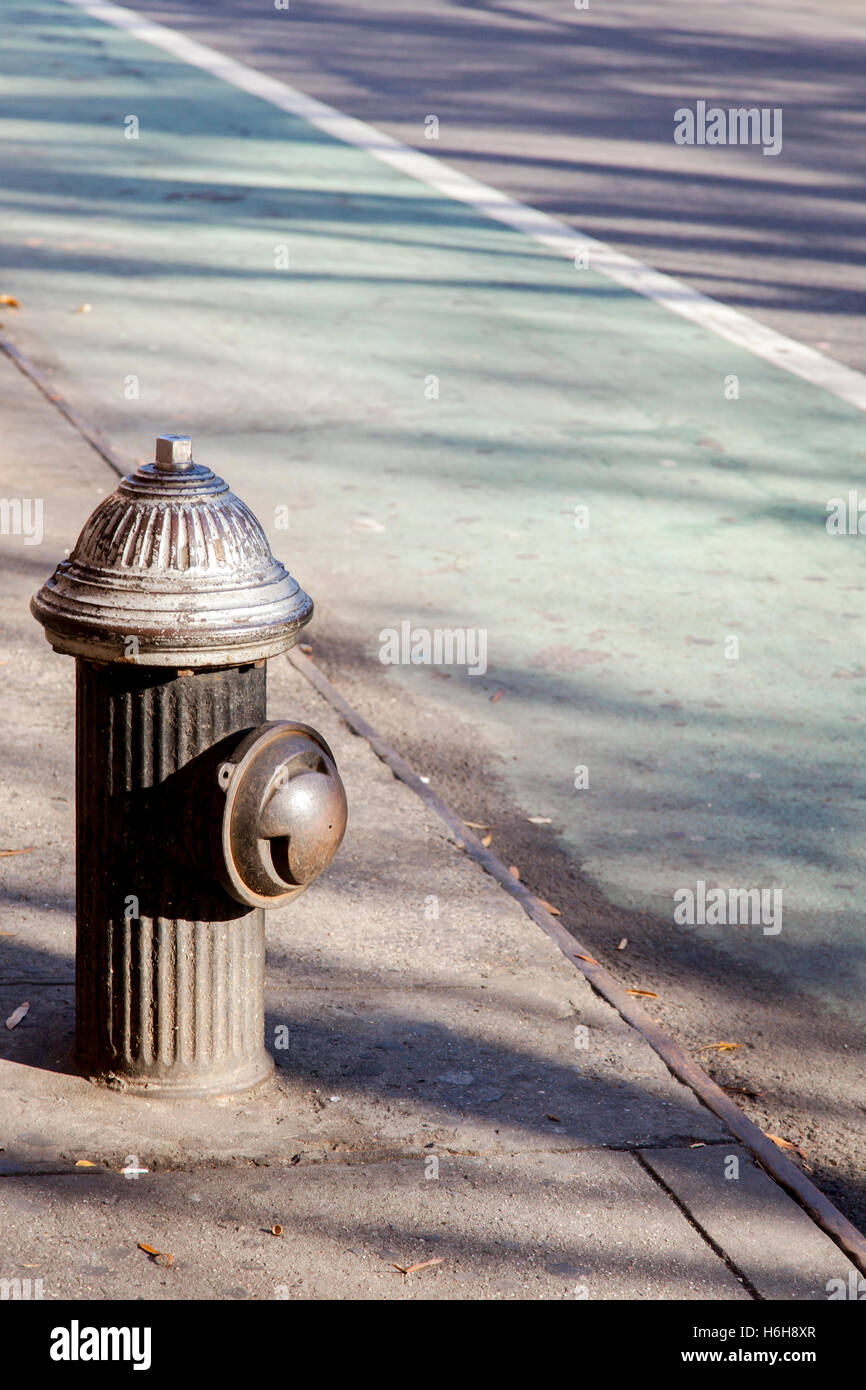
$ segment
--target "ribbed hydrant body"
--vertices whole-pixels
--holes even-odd
[[[33,600],[33,609],[54,648],[76,656],[76,1060],[82,1073],[98,1082],[153,1094],[210,1095],[249,1089],[269,1076],[273,1063],[264,1045],[265,912],[299,894],[333,857],[345,831],[346,799],[330,751],[318,733],[300,724],[266,721],[266,659],[293,645],[313,603],[273,556],[260,524],[220,478],[193,463],[186,437],[161,436],[155,462],[141,468],[95,510],[73,551]]]

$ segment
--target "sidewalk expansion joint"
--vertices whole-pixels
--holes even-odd
[[[0,988],[25,987],[74,987],[75,979],[33,979],[0,977]]]
[[[265,981],[265,990],[275,993],[298,993],[315,992],[331,994],[350,993],[406,993],[414,991],[421,991],[472,994],[477,986],[463,984],[458,980],[451,982],[419,981],[390,984],[378,982],[355,986],[282,983]]]
[[[635,1160],[677,1208],[686,1220],[717,1257],[723,1262],[731,1273],[743,1286],[754,1301],[765,1301],[755,1286],[695,1217],[686,1205],[673,1190],[653,1169],[642,1156],[641,1152],[636,1150],[634,1154]]]
[[[224,1160],[174,1161],[164,1166],[144,1154],[149,1176],[212,1171],[240,1171],[246,1168],[272,1168],[281,1170],[289,1167],[337,1165],[352,1167],[422,1161],[432,1155],[452,1159],[511,1159],[543,1156],[576,1157],[586,1154],[619,1153],[632,1155],[667,1192],[666,1186],[641,1158],[642,1151],[683,1150],[686,1144],[651,1140],[638,1145],[588,1144],[578,1147],[564,1146],[489,1148],[454,1148],[443,1142],[434,1141],[423,1146],[403,1149],[300,1148],[290,1158],[276,1160],[239,1156]],[[73,1160],[16,1162],[5,1171],[0,1159],[0,1184],[5,1179],[53,1176],[83,1178],[123,1173],[107,1162],[93,1167],[75,1168]],[[720,1146],[730,1144],[729,1140],[713,1141]],[[700,1230],[699,1224],[689,1217],[691,1224]]]

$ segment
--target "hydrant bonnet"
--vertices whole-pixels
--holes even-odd
[[[182,668],[237,665],[270,657],[290,648],[313,612],[313,602],[272,554],[264,531],[248,507],[209,469],[193,462],[189,437],[164,435],[157,439],[155,462],[142,466],[96,508],[84,527],[69,560],[63,560],[33,600],[31,608],[55,650],[93,660]]]

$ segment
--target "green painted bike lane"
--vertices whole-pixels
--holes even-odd
[[[350,631],[378,677],[413,693],[444,729],[455,714],[502,754],[502,773],[528,816],[542,816],[613,902],[670,918],[672,934],[699,932],[742,970],[765,969],[863,1025],[866,939],[858,906],[866,884],[863,611],[865,539],[827,535],[826,502],[859,486],[865,453],[861,415],[849,406],[458,204],[256,99],[58,3],[4,3],[0,106],[0,291],[17,296],[22,308],[0,312],[6,330],[133,463],[163,430],[192,433],[200,461],[225,474],[265,521],[277,551],[316,599],[319,629]],[[431,681],[428,668],[379,666],[380,630],[411,625],[486,630],[489,671]],[[783,930],[674,925],[673,893],[696,884],[783,890]],[[574,788],[577,766],[586,766],[589,788]],[[739,398],[725,397],[728,378],[738,378]]]

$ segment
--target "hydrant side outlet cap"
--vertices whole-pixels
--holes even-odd
[[[101,502],[87,521],[68,560],[63,560],[32,600],[31,608],[55,650],[89,659],[151,666],[190,667],[237,665],[273,656],[291,647],[313,611],[313,602],[271,552],[264,530],[249,508],[209,469],[194,462],[188,436],[161,435],[156,442],[155,460],[123,479],[115,491]]]

